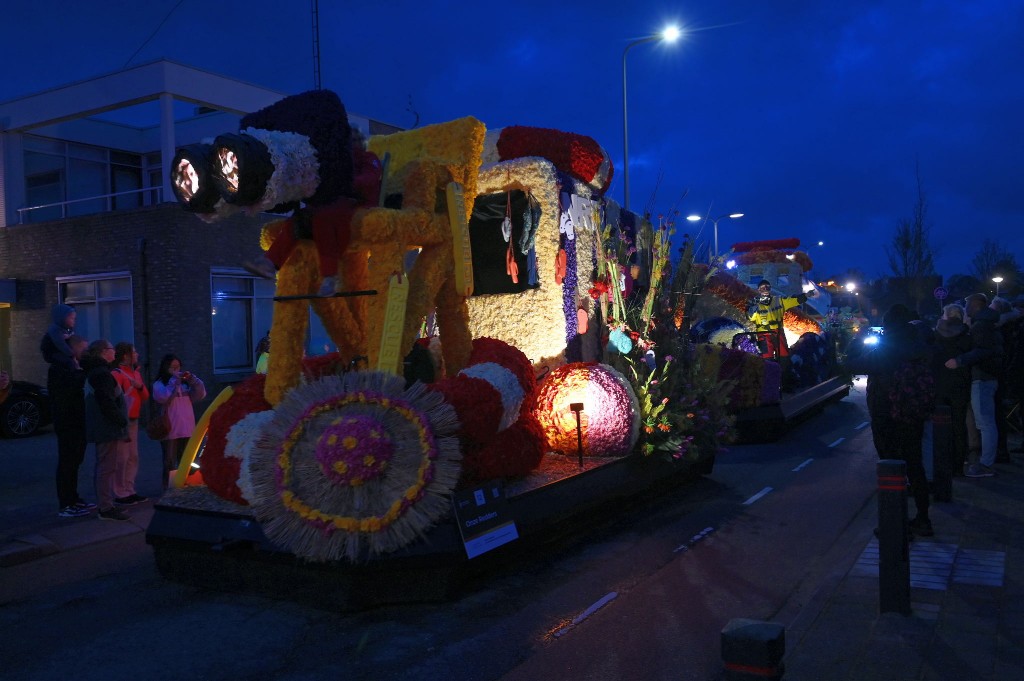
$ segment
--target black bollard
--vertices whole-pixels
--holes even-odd
[[[895,612],[905,615],[910,615],[909,547],[908,543],[906,462],[902,460],[883,459],[877,463],[878,493],[879,592],[880,598],[880,613]]]
[[[933,487],[935,500],[941,502],[952,502],[952,481],[954,469],[954,454],[955,448],[952,441],[952,426],[951,409],[948,405],[939,405],[932,416],[933,438],[933,449],[932,453],[933,465]]]
[[[738,618],[730,621],[721,632],[721,651],[725,670],[724,679],[728,681],[781,680],[784,674],[785,634],[784,627],[780,624],[743,618]]]

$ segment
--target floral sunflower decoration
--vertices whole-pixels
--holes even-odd
[[[345,559],[353,562],[377,557],[409,545],[449,512],[448,496],[460,477],[459,443],[455,435],[459,425],[453,408],[441,396],[418,383],[405,390],[404,379],[385,372],[365,371],[324,377],[301,384],[285,396],[252,449],[251,468],[254,512],[269,539],[304,559],[321,562]]]

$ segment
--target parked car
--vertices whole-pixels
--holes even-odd
[[[7,398],[0,406],[0,433],[8,437],[26,437],[34,434],[51,422],[50,402],[46,388],[30,382],[15,380],[12,384],[11,392]]]

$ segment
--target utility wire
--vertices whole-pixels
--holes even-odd
[[[156,35],[170,17],[185,0],[179,0],[167,13],[156,28],[152,33],[127,60],[121,68],[125,69],[139,53]]]

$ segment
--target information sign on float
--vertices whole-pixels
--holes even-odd
[[[454,493],[452,498],[461,536],[469,559],[471,559],[518,538],[517,528],[511,515],[501,481],[492,481],[475,487]]]

